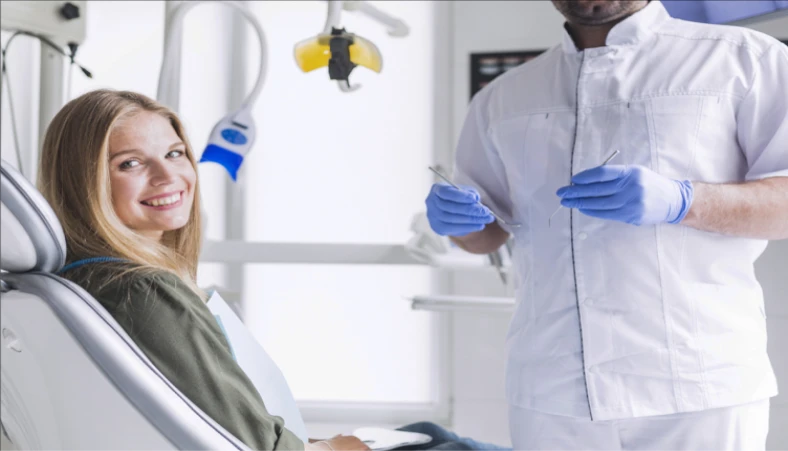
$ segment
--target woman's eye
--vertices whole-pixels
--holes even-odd
[[[184,152],[183,150],[172,150],[174,151],[170,151],[167,155],[167,157],[174,158],[176,158],[181,156],[185,153]]]
[[[123,170],[130,169],[139,165],[139,161],[135,160],[127,160],[120,164],[120,169]]]

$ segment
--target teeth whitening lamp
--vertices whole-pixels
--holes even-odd
[[[341,91],[350,92],[358,89],[359,85],[350,86],[348,78],[353,68],[359,65],[380,73],[382,65],[382,58],[376,46],[368,40],[339,28],[341,10],[357,11],[388,27],[390,37],[403,37],[409,35],[409,28],[402,20],[392,17],[364,1],[329,0],[327,17],[324,32],[315,37],[303,41],[295,45],[296,64],[305,72],[328,66],[330,78],[336,80]],[[261,24],[242,1],[221,1],[216,3],[236,8],[255,29],[261,49],[258,75],[254,86],[240,108],[224,117],[214,126],[205,149],[199,161],[218,163],[227,170],[233,181],[237,181],[238,171],[246,155],[251,149],[256,137],[256,128],[251,112],[263,86],[267,69],[267,48],[265,36]],[[173,12],[167,27],[165,51],[158,81],[157,98],[159,102],[176,110],[179,96],[178,83],[179,69],[175,62],[179,62],[181,56],[180,47],[183,17],[193,8],[208,1],[183,1]]]
[[[360,1],[329,0],[327,17],[322,33],[297,43],[294,48],[294,54],[298,67],[304,72],[310,72],[324,67],[328,68],[329,78],[336,81],[341,92],[352,92],[360,88],[359,84],[352,85],[348,82],[350,74],[355,67],[362,66],[379,74],[382,69],[382,56],[377,46],[370,41],[356,34],[348,32],[340,26],[342,10],[359,11],[387,27],[389,35],[393,37],[405,37],[410,33],[406,23],[387,14],[366,2]]]
[[[243,106],[238,110],[226,116],[215,125],[209,138],[208,143],[199,161],[204,162],[214,162],[220,164],[227,170],[233,181],[237,181],[237,172],[243,161],[244,156],[249,152],[254,141],[256,132],[254,122],[250,113],[251,105]]]
[[[256,137],[256,128],[251,112],[264,84],[267,67],[267,46],[264,32],[258,20],[240,1],[226,1],[222,2],[209,2],[230,6],[242,13],[244,17],[255,29],[260,46],[260,61],[257,79],[252,90],[239,108],[224,117],[214,126],[205,149],[199,162],[213,162],[221,165],[227,170],[233,181],[237,180],[238,171],[246,155],[251,149]],[[172,62],[180,60],[179,42],[182,35],[182,24],[185,14],[199,4],[208,3],[203,1],[181,3],[172,15],[166,39],[167,45],[165,49],[158,85],[157,96],[158,101],[169,106],[177,104],[178,74]]]

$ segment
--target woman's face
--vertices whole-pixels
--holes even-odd
[[[177,230],[188,223],[193,202],[196,174],[186,154],[186,146],[176,133],[169,120],[155,113],[142,111],[124,119],[111,131],[109,141],[109,167],[113,206],[117,215],[125,225],[141,234],[160,241],[164,231]]]

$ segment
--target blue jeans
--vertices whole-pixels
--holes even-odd
[[[454,433],[436,424],[428,422],[420,422],[398,428],[398,430],[425,434],[434,438],[431,442],[421,445],[416,445],[397,448],[397,450],[469,450],[481,450],[479,451],[494,450],[511,451],[513,448],[507,448],[488,443],[479,442],[470,438],[460,437]]]

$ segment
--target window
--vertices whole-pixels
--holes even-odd
[[[378,22],[344,11],[342,25],[377,44],[384,56],[383,73],[375,74],[362,67],[354,69],[350,82],[363,84],[360,91],[344,95],[328,77],[327,68],[303,75],[293,60],[293,44],[323,31],[327,2],[270,1],[246,3],[261,20],[268,42],[268,74],[254,113],[257,126],[256,145],[245,161],[239,183],[245,194],[244,215],[226,215],[227,175],[217,165],[199,165],[207,240],[225,239],[228,217],[242,219],[247,241],[302,243],[404,244],[410,237],[411,216],[424,209],[424,198],[432,180],[427,167],[433,158],[433,2],[371,2],[380,8],[409,22],[411,36],[392,39]],[[433,274],[429,267],[397,265],[348,265],[338,261],[334,264],[246,264],[243,291],[247,325],[282,369],[298,401],[434,404],[438,361],[435,318],[431,313],[412,311],[404,297],[430,291]],[[71,82],[71,97],[102,87],[137,91],[155,98],[164,37],[164,2],[88,2],[87,38],[77,57],[96,77],[91,81],[74,72]],[[232,107],[228,86],[237,81],[231,46],[234,22],[231,8],[208,4],[195,8],[185,17],[179,113],[198,157],[212,128]],[[226,277],[223,263],[202,263],[198,276],[200,286],[225,285]],[[248,88],[256,75],[259,50],[251,29],[247,35]]]
[[[248,266],[245,290],[247,324],[280,367],[298,400],[426,403],[432,401],[431,373],[434,359],[430,330],[432,322],[431,313],[412,311],[404,296],[416,294],[421,287],[429,287],[429,271],[419,267],[355,265],[289,265],[261,264]]]
[[[413,214],[424,210],[424,199],[431,183],[429,170],[433,143],[433,2],[371,2],[380,8],[407,21],[412,33],[405,39],[388,37],[384,28],[371,19],[343,11],[342,25],[377,44],[384,58],[382,74],[375,74],[359,66],[351,73],[350,82],[362,84],[361,90],[350,94],[341,93],[324,68],[304,75],[296,66],[293,56],[293,44],[321,32],[326,16],[326,2],[271,2],[250,3],[266,31],[269,49],[267,80],[254,114],[258,129],[256,145],[246,160],[242,181],[246,194],[246,238],[250,241],[316,243],[404,244],[410,236],[409,226]],[[431,269],[417,266],[247,264],[243,292],[247,324],[280,366],[298,400],[377,402],[432,402],[435,392],[433,375],[437,372],[438,357],[435,353],[434,318],[428,313],[414,312],[402,297],[430,291]],[[256,71],[258,49],[255,41],[250,39],[250,68]]]

